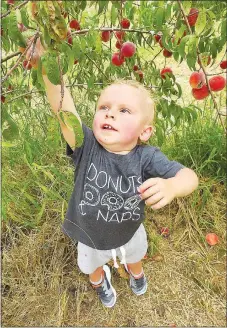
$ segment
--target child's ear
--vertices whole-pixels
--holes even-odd
[[[153,127],[151,126],[146,126],[143,130],[139,137],[141,141],[145,141],[144,142],[148,141],[148,140],[151,136],[153,133]]]

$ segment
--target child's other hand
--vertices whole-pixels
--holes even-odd
[[[142,199],[146,199],[145,204],[147,205],[151,205],[151,208],[155,210],[159,209],[170,203],[176,196],[174,189],[175,189],[173,185],[172,180],[173,178],[168,179],[156,178],[151,178],[147,180],[137,189],[139,190]]]

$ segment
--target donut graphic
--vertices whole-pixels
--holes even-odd
[[[91,206],[95,206],[99,203],[100,199],[100,195],[98,189],[87,183],[86,183],[84,187],[84,203]]]
[[[132,210],[137,207],[137,206],[141,201],[142,200],[139,194],[135,195],[127,199],[124,206],[124,209],[128,210]]]
[[[117,194],[113,192],[108,192],[104,194],[101,200],[101,205],[106,205],[109,211],[115,211],[119,209],[123,206],[124,202],[123,198]]]

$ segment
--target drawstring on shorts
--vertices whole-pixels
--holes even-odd
[[[126,252],[124,247],[122,246],[121,245],[120,250],[122,257],[122,259],[120,263],[122,264],[126,264],[126,257],[125,259]],[[119,268],[119,266],[116,259],[116,249],[112,249],[111,252],[112,252],[112,256],[114,261],[114,266],[115,268]]]

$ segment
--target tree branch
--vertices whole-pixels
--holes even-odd
[[[25,1],[16,7],[15,6],[14,10],[19,9],[29,2],[29,0],[25,0]],[[8,10],[7,12],[2,15],[1,14],[1,19],[7,16],[11,13],[11,10]]]
[[[14,53],[13,53],[9,55],[4,58],[1,59],[1,63],[2,63],[12,58],[21,54],[21,52],[19,51]]]

